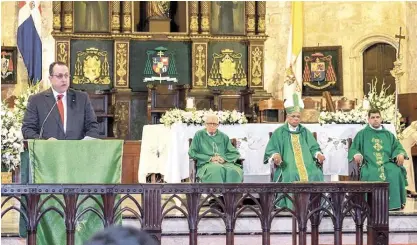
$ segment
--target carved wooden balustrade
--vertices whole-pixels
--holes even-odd
[[[4,199],[2,203],[2,217],[11,210],[18,210],[27,222],[28,240],[29,245],[36,244],[36,232],[41,216],[50,211],[57,211],[63,219],[66,227],[67,244],[74,245],[75,228],[78,217],[88,211],[96,213],[102,221],[104,227],[112,225],[123,212],[131,212],[141,224],[142,229],[146,230],[160,241],[162,230],[162,221],[170,211],[176,209],[181,212],[188,221],[190,245],[197,245],[198,226],[200,221],[210,213],[222,219],[226,228],[226,244],[230,245],[234,244],[234,232],[236,220],[242,217],[242,212],[246,210],[252,210],[259,219],[262,227],[262,244],[266,245],[270,244],[271,227],[273,219],[280,220],[283,211],[297,217],[299,245],[307,245],[307,221],[311,222],[311,244],[318,244],[319,238],[319,225],[323,215],[330,217],[334,226],[334,244],[342,245],[342,226],[345,218],[352,218],[356,225],[356,244],[363,244],[363,224],[367,218],[367,244],[377,244],[388,245],[388,183],[372,182],[335,182],[331,183],[270,183],[254,184],[250,183],[234,184],[157,184],[111,185],[57,184],[27,185],[11,184],[2,186],[1,194]],[[287,198],[294,204],[294,209],[275,208],[276,198],[276,193],[281,193],[280,198]],[[220,201],[224,214],[215,209],[202,209],[203,204],[208,202],[211,197]],[[80,204],[87,199],[91,199],[99,203],[98,208],[89,207],[80,211]],[[46,199],[64,200],[60,203],[61,208],[47,207]],[[166,205],[174,199],[178,199],[182,203],[181,207]],[[121,207],[121,203],[127,200],[133,201],[135,207]],[[17,200],[22,205],[16,205],[4,208],[5,203]],[[243,199],[252,199],[256,205],[242,205]],[[140,194],[141,202],[134,198],[132,194]],[[170,195],[169,199],[163,199],[162,195]],[[217,198],[218,194],[223,194],[223,199]],[[254,198],[254,193],[259,194],[259,198]]]

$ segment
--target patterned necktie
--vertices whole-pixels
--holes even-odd
[[[64,95],[62,94],[58,94],[57,97],[57,101],[58,99],[57,105],[59,112],[62,124],[63,126],[64,124],[64,109],[62,99]]]

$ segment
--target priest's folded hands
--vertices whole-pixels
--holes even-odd
[[[218,155],[213,155],[215,156],[211,157],[210,162],[223,164],[225,161],[222,157]]]

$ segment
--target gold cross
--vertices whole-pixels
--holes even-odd
[[[400,56],[400,55],[401,39],[405,39],[405,37],[406,36],[402,35],[401,34],[402,27],[400,27],[400,30],[399,35],[394,35],[396,36],[394,37],[399,39],[398,51],[397,58],[401,57]]]

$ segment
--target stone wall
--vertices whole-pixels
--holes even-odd
[[[363,97],[362,58],[362,52],[372,45],[379,42],[389,43],[396,48],[398,42],[395,38],[395,34],[398,34],[400,25],[405,31],[406,41],[402,41],[401,48],[403,56],[404,69],[407,73],[403,76],[400,88],[400,93],[410,92],[413,88],[416,92],[416,78],[407,75],[417,73],[417,52],[416,37],[417,33],[416,2],[400,2],[304,2],[304,47],[321,46],[332,46],[341,45],[343,54],[343,72],[344,96],[350,99]],[[277,98],[282,98],[282,90],[287,49],[291,10],[291,2],[267,2],[266,23],[266,32],[269,37],[265,45],[265,89]]]
[[[42,23],[41,36],[43,47],[42,75],[44,81],[48,79],[48,72],[49,64],[54,61],[55,57],[54,39],[51,34],[52,30],[52,19],[53,21],[52,5],[52,1],[41,1],[42,15]],[[8,2],[2,1],[1,6],[2,15],[1,26],[2,46],[17,46],[18,10],[18,1]],[[17,85],[2,85],[2,100],[12,95],[18,95],[28,87],[28,77],[27,70],[25,66],[20,52],[18,52],[17,73]]]

